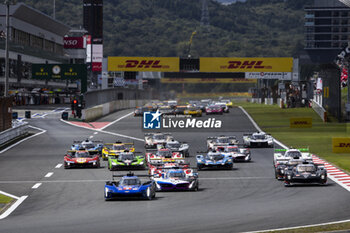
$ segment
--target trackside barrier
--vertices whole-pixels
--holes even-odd
[[[1,132],[0,133],[0,145],[2,145],[6,143],[11,140],[24,135],[28,134],[28,123],[22,123],[24,124],[16,125],[14,127]]]
[[[316,113],[320,116],[323,121],[323,122],[327,122],[327,112],[323,107],[313,100],[312,101],[312,107]]]
[[[118,101],[114,101],[83,110],[82,113],[82,120],[88,121],[89,122],[109,114],[118,110],[126,109],[130,108],[134,108],[137,106],[142,106],[148,102],[150,101],[148,100],[116,100]]]
[[[273,98],[265,98],[265,105],[273,105]]]

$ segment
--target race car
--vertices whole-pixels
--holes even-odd
[[[237,145],[233,146],[217,146],[216,149],[219,152],[226,155],[231,155],[234,162],[247,162],[251,161],[251,153],[249,149],[247,148],[242,147],[238,147]]]
[[[229,113],[229,107],[225,104],[227,103],[221,102],[216,102],[215,105],[216,106],[220,107],[224,113]]]
[[[324,166],[323,164],[315,164],[307,162],[304,163],[295,165],[287,168],[289,169],[285,169],[284,179],[284,183],[286,187],[290,186],[296,183],[304,183],[312,184],[314,183],[323,185],[327,183],[327,171]]]
[[[175,114],[178,115],[184,115],[184,111],[186,111],[188,107],[189,106],[184,105],[186,106],[180,105],[182,106],[176,106],[175,109]]]
[[[165,150],[166,149],[168,149],[172,151],[173,152],[179,152],[185,156],[186,157],[190,156],[189,155],[189,144],[183,143],[181,143],[175,140],[172,140],[168,142],[164,145]]]
[[[309,149],[307,148],[300,148],[298,149],[275,149],[274,158],[274,165],[276,164],[280,164],[287,163],[289,160],[294,159],[302,159],[307,162],[311,162],[313,161],[312,156],[309,152]]]
[[[178,152],[173,152],[169,149],[160,149],[155,152],[157,153],[150,152],[146,153],[146,159],[149,164],[162,164],[168,162],[183,162],[184,160],[184,156],[182,153]]]
[[[145,112],[152,111],[152,107],[136,107],[134,111],[134,115],[135,117],[138,116],[143,116],[144,111]]]
[[[233,102],[231,100],[227,99],[224,99],[220,100],[221,103],[225,103],[227,107],[232,108],[233,106]]]
[[[88,150],[99,151],[100,154],[102,151],[103,146],[103,142],[101,141],[92,141],[88,139],[87,139],[83,141],[73,141],[73,143],[71,147],[71,150],[75,150],[86,149]]]
[[[196,107],[190,107],[185,110],[184,111],[184,115],[188,115],[200,117],[202,116],[202,110]]]
[[[235,136],[225,136],[224,135],[220,136],[208,137],[206,143],[207,141],[207,148],[210,150],[215,150],[217,146],[224,146],[235,145],[239,143]]]
[[[168,162],[161,164],[149,164],[148,168],[149,170],[149,175],[154,175],[156,174],[161,175],[162,172],[167,169],[174,168],[189,168],[190,164],[188,163],[184,163],[184,161],[180,162],[178,161],[174,161],[176,162]]]
[[[250,147],[273,147],[274,145],[274,141],[272,136],[267,134],[263,132],[255,132],[257,133],[249,134],[244,134],[243,137],[243,142],[245,146]]]
[[[172,108],[168,106],[163,106],[159,108],[159,112],[163,115],[174,115],[175,113],[175,112],[174,108]]]
[[[293,167],[297,165],[298,164],[305,163],[306,161],[304,159],[300,158],[297,159],[291,158],[289,161],[280,163],[278,162],[274,164],[275,172],[275,178],[279,180],[283,180],[284,178],[286,168],[287,170],[289,167]]]
[[[114,143],[106,143],[103,148],[102,151],[102,156],[103,160],[108,160],[108,156],[115,156],[122,152],[134,152],[135,150],[134,143],[125,143],[118,141]]]
[[[146,134],[145,135],[145,148],[148,149],[156,149],[158,144],[164,145],[166,143],[174,139],[170,133],[148,133]]]
[[[231,155],[226,153],[227,154],[216,151],[210,151],[206,153],[208,154],[198,154],[196,157],[197,163],[197,167],[200,171],[204,168],[211,168],[226,169],[231,170],[233,167],[233,159]]]
[[[207,106],[205,109],[206,115],[213,114],[218,114],[222,115],[223,114],[223,110],[220,106],[214,105],[209,105],[211,106]]]
[[[100,160],[99,153],[100,152],[91,150],[82,149],[80,150],[72,150],[68,151],[66,155],[64,157],[64,167],[65,169],[77,167],[90,167],[99,168],[100,166]]]
[[[112,155],[108,156],[108,169],[111,170],[132,170],[137,169],[141,170],[145,169],[145,165],[146,165],[144,156],[140,155],[138,155],[134,152],[121,152],[116,156]]]
[[[153,178],[156,184],[156,190],[159,191],[187,191],[185,190],[194,191],[198,191],[199,187],[198,174],[193,168],[173,168],[175,167],[167,169],[163,168],[163,170],[161,174],[154,175]]]
[[[104,197],[106,201],[123,198],[134,198],[136,197],[148,200],[152,200],[156,195],[155,190],[156,190],[155,186],[155,182],[152,180],[147,181],[143,183],[139,177],[146,177],[139,175],[137,176],[132,173],[128,173],[128,174],[124,176],[120,175],[112,175],[112,181],[107,181],[104,187]],[[122,177],[118,182],[114,180],[115,177]],[[150,176],[145,176],[148,177]]]

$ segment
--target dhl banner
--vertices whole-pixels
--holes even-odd
[[[293,58],[262,58],[258,57],[254,58],[234,58],[236,57],[228,58],[222,58],[216,57],[218,58],[200,58],[200,72],[292,72],[293,68]]]
[[[184,83],[193,84],[198,84],[217,83],[250,83],[254,84],[258,82],[257,81],[256,79],[234,78],[162,78],[161,81],[161,83],[169,83],[180,84]]]
[[[332,148],[334,153],[350,153],[350,139],[349,137],[347,138],[332,138]]]
[[[311,128],[312,126],[312,118],[290,118],[290,128]]]
[[[178,57],[108,57],[108,71],[141,71],[146,72],[144,71],[157,72],[179,72],[179,65],[180,61]]]

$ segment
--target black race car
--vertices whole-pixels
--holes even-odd
[[[275,178],[279,180],[284,180],[285,170],[289,168],[289,167],[293,167],[299,164],[307,162],[304,159],[300,158],[296,159],[290,159],[289,161],[285,162],[276,162],[278,163],[274,164],[275,172]]]
[[[326,184],[327,180],[327,171],[324,166],[323,164],[315,164],[308,162],[304,162],[306,163],[298,164],[293,166],[289,166],[285,171],[284,178],[284,183],[286,187],[290,186],[293,184],[297,183],[301,183],[314,184],[312,183],[321,184]]]

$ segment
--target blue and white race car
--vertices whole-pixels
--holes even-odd
[[[162,168],[162,172],[160,174],[154,175],[154,178],[153,178],[156,183],[156,187],[157,191],[198,191],[199,187],[198,174],[198,172],[192,168],[186,167],[174,167],[170,168]]]
[[[95,151],[99,151],[100,155],[101,154],[103,146],[104,146],[102,141],[92,141],[88,139],[87,139],[83,141],[74,141],[71,147],[71,150],[78,150],[85,149],[91,151],[89,150]]]
[[[216,151],[210,151],[206,153],[208,154],[199,154],[196,156],[198,169],[201,170],[204,168],[214,168],[227,169],[231,170],[233,167],[233,159],[231,154],[229,153],[224,153]]]
[[[152,180],[142,183],[139,177],[143,176],[141,175],[136,176],[132,173],[128,173],[128,174],[124,176],[120,175],[112,175],[112,181],[107,181],[104,188],[104,197],[106,201],[114,199],[123,198],[131,198],[135,197],[142,198],[148,200],[152,200],[155,196],[155,182]],[[120,181],[115,181],[113,177],[121,177]]]

